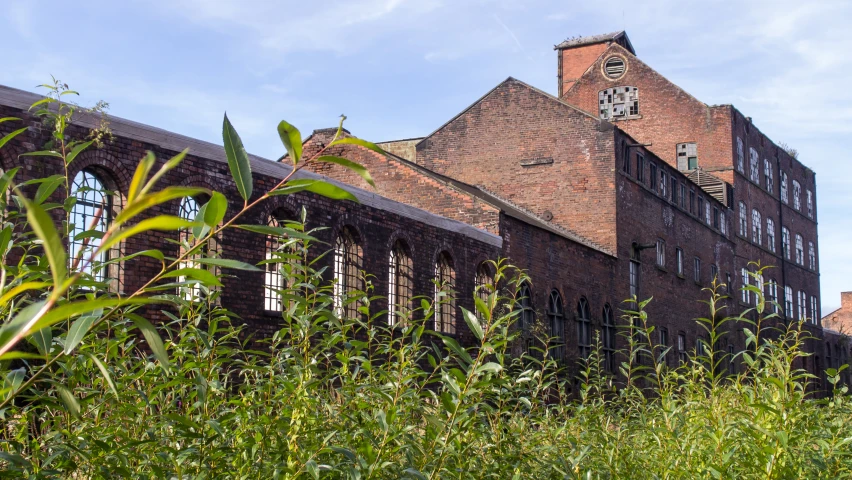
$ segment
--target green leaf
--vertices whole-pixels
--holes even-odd
[[[181,187],[176,186],[165,188],[155,193],[142,195],[137,198],[135,202],[129,204],[115,217],[115,222],[119,224],[124,223],[138,214],[151,208],[152,207],[175,199],[210,194],[208,189],[196,187]]]
[[[223,135],[224,147],[230,170],[236,184],[238,190],[243,199],[247,201],[251,197],[252,191],[252,175],[250,161],[240,138],[236,131],[225,114],[223,122]]]
[[[192,260],[193,262],[198,263],[217,266],[221,267],[247,271],[263,271],[255,266],[241,261],[229,259],[215,258],[197,258]]]
[[[81,152],[90,146],[94,143],[94,139],[90,141],[81,143],[75,146],[71,151],[66,157],[65,162],[66,160],[66,165],[70,164]]]
[[[163,275],[162,278],[188,277],[199,281],[206,285],[219,287],[223,286],[222,284],[214,274],[207,270],[187,267],[171,271]]]
[[[127,197],[127,203],[132,204],[140,193],[147,178],[156,160],[154,153],[150,151],[147,151],[146,155],[139,163],[129,186]]]
[[[169,370],[170,366],[168,357],[160,336],[152,324],[146,319],[134,313],[124,314],[128,318],[141,330],[153,353],[167,371]]]
[[[34,199],[35,203],[40,204],[44,203],[57,188],[64,183],[65,179],[64,175],[53,175],[53,176],[46,178],[40,184]],[[82,226],[83,228],[87,228],[87,226]]]
[[[482,340],[484,336],[484,333],[478,319],[474,314],[463,307],[460,307],[465,321],[473,334],[475,335],[478,340]]]
[[[329,146],[341,144],[351,144],[360,146],[368,149],[377,153],[381,155],[386,155],[386,152],[379,147],[375,144],[355,137],[345,137],[334,141]]]
[[[213,192],[209,201],[208,201],[204,210],[204,223],[212,228],[214,228],[220,224],[225,217],[228,205],[226,197],[222,194],[218,192]]]
[[[100,359],[89,353],[85,353],[95,364],[101,372],[108,386],[117,399],[119,396],[117,390],[109,372],[105,366]]]
[[[74,321],[69,329],[65,342],[64,351],[65,355],[70,354],[83,339],[88,332],[95,320],[101,317],[103,310],[99,309],[83,315]]]
[[[81,408],[75,396],[65,387],[61,385],[57,384],[55,386],[61,398],[67,409],[75,418],[80,418]]]
[[[307,179],[298,179],[289,181],[285,184],[284,188],[269,193],[272,195],[290,194],[299,191],[308,191],[335,200],[349,200],[358,203],[358,199],[349,192],[335,185],[321,180]],[[286,190],[293,187],[292,191]]]
[[[25,374],[25,368],[23,367],[8,372],[3,379],[2,390],[0,390],[0,396],[4,399],[17,392],[18,388],[22,385]]]
[[[37,151],[33,152],[30,152],[24,153],[18,156],[49,156],[53,157],[62,158],[62,156],[60,153],[52,151]]]
[[[152,230],[163,231],[171,231],[195,227],[200,224],[179,217],[168,215],[161,215],[156,217],[144,220],[135,225],[117,231],[103,242],[99,248],[101,251],[105,251],[127,238]]]
[[[50,327],[46,327],[34,332],[29,337],[35,345],[41,355],[47,356],[51,350],[53,338],[52,330]]]
[[[483,365],[482,365],[476,369],[476,373],[488,372],[495,373],[500,371],[504,368],[497,363],[493,362],[489,362]]]
[[[165,173],[178,166],[185,158],[189,150],[185,148],[184,150],[165,162],[163,166],[159,169],[145,185],[145,187],[141,190],[140,194],[147,193]]]
[[[3,123],[9,121],[20,121],[21,119],[17,117],[4,117],[0,118],[0,123]]]
[[[20,134],[28,130],[28,127],[24,127],[22,128],[14,131],[8,134],[1,139],[0,140],[0,148],[1,148],[7,143]]]
[[[59,285],[65,280],[67,273],[67,258],[65,249],[52,221],[48,214],[39,206],[30,201],[25,198],[22,198],[26,211],[28,221],[33,231],[36,235],[43,243],[46,256],[47,256],[55,286]]]
[[[20,167],[16,167],[4,172],[2,176],[0,176],[0,195],[7,190],[17,172],[20,170]]]
[[[292,160],[294,167],[300,161],[302,152],[302,140],[300,132],[296,127],[283,120],[279,124],[277,128],[280,138]]]
[[[158,299],[137,297],[135,298],[99,298],[91,300],[82,300],[74,302],[66,303],[48,310],[35,324],[32,330],[34,331],[43,327],[50,326],[75,316],[95,311],[99,309],[112,308],[117,308],[134,305],[142,305],[160,302],[163,301]]]
[[[376,186],[374,181],[366,167],[353,161],[341,157],[333,156],[321,156],[316,159],[317,161],[333,163],[340,165],[353,171],[363,178],[368,184],[375,188]]]
[[[25,352],[15,351],[10,351],[0,356],[0,361],[14,360],[21,359],[27,360],[32,359],[43,359],[43,356],[37,354]]]

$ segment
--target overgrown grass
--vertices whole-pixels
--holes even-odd
[[[5,414],[2,476],[6,478],[496,478],[852,478],[852,411],[844,388],[828,401],[809,400],[805,392],[810,375],[792,366],[803,353],[800,324],[765,336],[766,327],[751,324],[747,351],[738,354],[745,368],[736,377],[721,373],[722,353],[706,348],[675,369],[665,366],[665,350],[647,341],[653,330],[641,304],[623,319],[630,349],[620,353],[621,373],[617,378],[603,372],[600,342],[583,365],[579,394],[566,396],[573,381],[551,358],[515,358],[508,354],[514,338],[516,287],[524,275],[503,263],[494,264],[496,275],[476,313],[462,312],[481,343],[464,349],[452,339],[427,330],[433,307],[427,299],[403,318],[403,327],[387,328],[380,313],[368,318],[369,292],[358,292],[345,300],[361,305],[363,318],[341,319],[334,314],[333,290],[313,267],[305,240],[287,240],[279,258],[293,287],[282,292],[289,303],[280,332],[259,344],[248,339],[238,321],[215,303],[216,291],[201,302],[186,302],[167,328],[168,372],[141,348],[128,320],[120,320],[83,344]],[[719,318],[720,295],[708,290],[710,317],[702,320],[713,343],[729,322],[746,322],[745,317]],[[56,385],[64,385],[79,399],[80,413],[67,410]],[[103,376],[94,358],[104,359],[111,376]]]

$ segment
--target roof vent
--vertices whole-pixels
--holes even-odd
[[[625,72],[626,66],[624,58],[620,56],[611,56],[605,61],[603,71],[606,76],[611,79],[616,79],[621,77]]]
[[[553,214],[551,211],[547,210],[543,212],[542,217],[545,221],[551,221],[553,218]]]

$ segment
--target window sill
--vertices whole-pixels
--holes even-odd
[[[686,277],[682,274],[676,274],[677,278],[682,279],[680,280],[685,280]]]
[[[668,273],[668,271],[665,267],[660,265],[656,265],[657,270],[667,273]]]

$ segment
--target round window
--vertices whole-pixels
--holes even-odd
[[[603,69],[604,73],[608,78],[612,79],[616,79],[621,77],[625,72],[626,68],[626,64],[624,58],[617,56],[611,56],[604,62]]]

